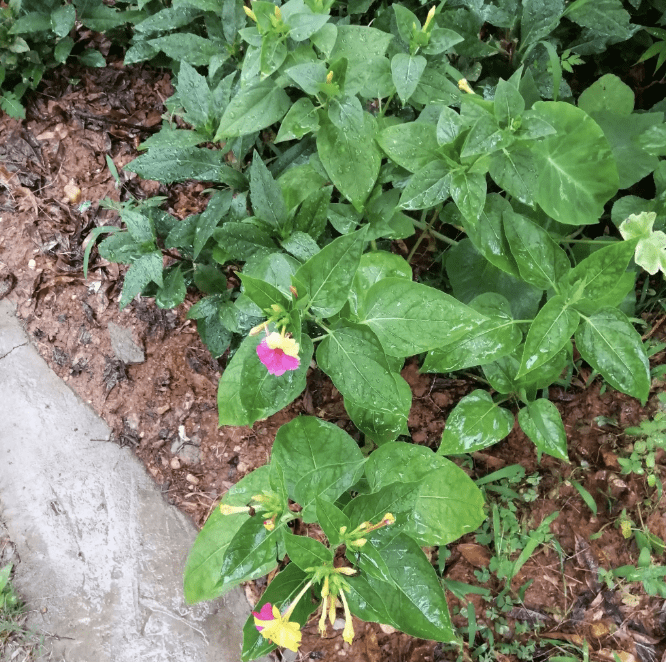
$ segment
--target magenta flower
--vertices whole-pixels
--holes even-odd
[[[300,360],[298,356],[299,344],[292,338],[273,332],[263,339],[256,349],[259,359],[266,367],[269,373],[274,375],[279,376],[290,370],[296,370],[300,364]]]

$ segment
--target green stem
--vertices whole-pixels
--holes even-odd
[[[409,254],[407,258],[407,262],[411,264],[411,261],[415,254],[418,248],[426,235],[431,229],[431,227],[435,219],[433,218],[426,224],[424,224],[424,220],[426,217],[427,211],[423,209],[420,221],[421,226],[423,230],[417,239]]]
[[[451,245],[457,245],[458,242],[434,230],[431,229],[427,232],[432,236]],[[427,224],[414,218],[409,218],[416,227],[426,230]]]
[[[597,244],[595,245],[602,244],[608,244],[617,243],[616,241],[608,240],[609,241],[604,240],[598,241],[600,240],[580,239],[565,239],[560,240],[567,243],[578,243]]]
[[[393,98],[394,94],[391,94],[388,98],[386,102],[382,107],[378,116],[378,118],[382,118],[385,114],[388,107]]]

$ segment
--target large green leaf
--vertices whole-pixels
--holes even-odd
[[[399,357],[406,357],[440,346],[444,338],[450,341],[460,338],[483,322],[485,318],[449,295],[428,286],[401,278],[384,278],[378,282],[368,291],[365,301],[365,314],[362,322],[370,327],[378,337],[387,354]]]
[[[515,319],[525,319],[535,317],[543,291],[497,268],[479,253],[469,239],[464,239],[448,251],[448,258],[446,262],[446,270],[456,297],[463,302],[469,302],[477,296],[484,293],[491,292],[501,294],[510,302],[512,314]]]
[[[283,537],[286,550],[290,560],[297,565],[304,571],[310,568],[333,564],[333,551],[325,546],[320,542],[304,535],[296,535],[285,532]]]
[[[282,119],[292,105],[288,96],[282,88],[277,86],[273,80],[269,78],[242,89],[231,101],[225,110],[218,129],[214,139],[216,141],[237,137],[258,131]]]
[[[190,179],[224,183],[235,189],[244,190],[247,186],[247,181],[243,174],[226,164],[224,152],[198,147],[162,147],[153,149],[137,158],[128,164],[125,169],[138,174],[145,179],[151,179],[166,183],[178,182]]]
[[[619,181],[616,164],[608,142],[601,129],[584,111],[564,102],[538,102],[532,107],[536,114],[558,130],[556,135],[546,137],[534,145],[539,176],[536,200],[545,212],[559,222],[572,225],[596,224],[603,211],[604,205],[618,190]]]
[[[316,497],[316,511],[317,521],[327,538],[331,548],[336,548],[340,543],[342,539],[341,530],[348,531],[350,523],[349,519],[339,508],[329,501]]]
[[[478,219],[484,207],[486,197],[487,185],[485,173],[459,170],[453,170],[450,175],[449,191],[451,196],[462,214],[467,220],[474,222]]]
[[[416,173],[432,161],[439,160],[436,125],[424,122],[411,122],[403,124],[399,124],[386,128],[377,135],[377,141],[384,152],[396,163],[411,172]]]
[[[521,428],[525,433],[535,444],[540,451],[564,461],[568,461],[566,432],[559,412],[553,403],[545,399],[538,399],[520,410],[518,414],[518,420]]]
[[[503,225],[510,248],[523,280],[541,289],[557,289],[559,281],[565,276],[570,269],[570,261],[565,251],[553,240],[548,232],[523,216],[507,210],[503,215]]]
[[[313,345],[308,336],[304,334],[301,337],[299,354],[300,362],[298,369],[286,372],[281,376],[272,375],[260,361],[256,351],[258,344],[262,341],[262,336],[246,337],[225,369],[219,382],[217,399],[220,425],[251,426],[256,421],[271,415],[289,404],[304,390],[306,383],[306,374],[313,354]]]
[[[400,198],[400,208],[412,210],[430,208],[449,197],[449,193],[451,178],[451,170],[441,159],[429,163],[411,177]]]
[[[325,247],[301,266],[294,276],[299,298],[307,295],[310,299],[309,304],[316,314],[327,317],[339,311],[347,300],[351,284],[358,266],[364,246],[364,241],[368,226],[364,226],[361,230],[339,237]],[[306,289],[304,293],[298,289],[299,284]]]
[[[603,308],[589,317],[583,316],[583,321],[575,334],[576,346],[582,357],[616,389],[633,396],[645,403],[649,394],[650,384],[649,362],[640,336],[623,313],[615,308]]]
[[[171,58],[177,61],[185,61],[194,66],[207,66],[211,58],[219,54],[220,46],[211,40],[188,32],[180,32],[153,39],[146,42],[153,48],[161,50]],[[99,9],[111,9],[103,5],[99,5]],[[91,29],[98,30],[98,28],[88,25]]]
[[[416,89],[427,64],[427,60],[422,55],[411,55],[404,53],[397,53],[391,60],[392,79],[402,103],[405,104],[412,95]]]
[[[534,44],[541,39],[549,35],[552,30],[558,25],[564,9],[564,0],[523,0],[522,5],[523,5],[521,22],[521,50],[524,51],[527,46]]]
[[[580,321],[580,314],[566,304],[564,297],[558,295],[550,299],[541,309],[530,326],[525,342],[524,349],[519,370],[515,377],[519,378],[536,369],[550,360],[567,344],[577,328]]]
[[[511,145],[503,148],[492,155],[489,166],[489,174],[496,183],[521,202],[528,205],[533,206],[538,184],[538,172],[536,162],[531,143],[526,141],[516,141]]]
[[[262,516],[258,514],[253,517],[248,517],[242,524],[226,548],[220,572],[223,590],[227,591],[227,587],[256,577],[258,571],[270,566],[277,566],[278,546],[282,538],[283,526],[278,526],[269,532],[264,525]]]
[[[204,526],[198,535],[188,556],[184,573],[184,591],[187,602],[191,604],[204,600],[210,600],[233,588],[233,583],[222,586],[220,572],[226,549],[240,527],[250,516],[245,513],[223,515],[216,506],[208,518]],[[229,490],[222,499],[222,503],[232,506],[244,506],[249,503],[251,496],[261,493],[268,483],[269,465],[264,465],[244,477]],[[262,568],[259,577],[276,565],[276,561],[270,561],[267,568]]]
[[[640,26],[630,24],[631,15],[624,8],[621,0],[577,0],[568,6],[564,15],[571,20],[580,25],[608,38],[608,43],[615,43],[628,40],[639,30]]]
[[[307,523],[315,520],[315,504],[317,497],[333,502],[359,479],[363,468],[364,458],[355,441],[336,425],[308,416],[301,416],[284,425],[278,430],[273,447],[272,460],[282,467],[289,496],[303,507],[302,516]]]
[[[437,452],[441,454],[462,454],[485,448],[498,442],[509,434],[514,424],[514,417],[508,410],[498,407],[487,392],[482,390],[476,390],[461,399],[447,419],[440,446]]]
[[[375,608],[379,609],[380,618],[387,613],[390,617],[389,624],[414,636],[437,641],[454,642],[456,638],[452,628],[445,595],[432,565],[416,542],[402,533],[389,530],[380,536],[381,540],[376,544],[379,554],[385,560],[393,583],[390,583],[373,577],[366,572],[362,577],[349,577],[349,583],[351,587],[348,597],[351,611],[365,620],[377,620]]]
[[[281,187],[274,179],[258,153],[255,150],[250,168],[250,196],[254,215],[269,225],[283,231],[287,218],[287,211]]]
[[[149,283],[153,282],[161,287],[163,284],[163,257],[161,251],[157,250],[142,256],[134,262],[133,262],[125,275],[121,297],[119,305],[121,310],[129,304]]]
[[[197,222],[193,247],[193,258],[196,259],[208,240],[212,235],[220,222],[230,209],[232,200],[232,191],[222,191],[214,194],[211,198],[205,210],[200,216]]]
[[[317,347],[317,361],[320,367],[331,379],[338,390],[358,406],[365,406],[379,412],[385,411],[391,414],[406,414],[405,404],[409,405],[412,401],[406,402],[403,390],[397,385],[403,378],[392,372],[383,348],[373,331],[366,326],[349,324],[335,329]]]
[[[363,112],[363,127],[351,125],[343,129],[329,121],[325,121],[317,132],[317,151],[327,173],[335,186],[357,209],[361,210],[377,179],[381,163],[381,155],[375,143],[376,123],[371,114]]]

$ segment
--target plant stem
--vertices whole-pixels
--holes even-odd
[[[434,230],[430,229],[429,232],[430,235],[451,245],[457,245],[458,242]],[[415,226],[422,229],[426,229],[427,225],[416,219],[410,218],[410,219]]]
[[[385,114],[387,109],[391,102],[393,98],[394,94],[391,94],[388,98],[385,104],[381,107],[380,112],[378,116],[378,118],[382,118]]]
[[[426,213],[425,209],[420,220],[409,218],[415,226],[423,230],[422,234],[420,235],[407,258],[407,261],[410,262],[423,239],[428,234],[451,245],[456,245],[458,242],[442,234],[432,230],[432,226],[437,218],[440,210],[436,208],[429,222],[425,224],[424,219]]]

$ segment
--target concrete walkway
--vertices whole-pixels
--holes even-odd
[[[19,556],[14,583],[32,610],[29,625],[47,635],[43,659],[58,662],[239,662],[242,628],[250,608],[240,588],[214,603],[186,606],[182,593],[182,568],[197,531],[188,519],[164,501],[159,490],[131,452],[107,441],[111,432],[103,421],[54,374],[30,344],[9,303],[0,300],[0,519],[4,521]]]

